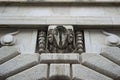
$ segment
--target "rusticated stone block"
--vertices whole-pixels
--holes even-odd
[[[17,74],[6,79],[7,80],[46,80],[47,76],[48,65],[46,64],[39,64],[31,68]]]
[[[72,79],[75,80],[112,80],[112,79],[95,71],[84,66],[80,64],[73,64],[72,67],[72,73],[73,71],[72,75],[73,73]]]
[[[0,66],[0,76],[4,77],[5,78],[6,78],[15,74],[26,69],[31,67],[37,64],[39,59],[38,60],[39,56],[38,54],[22,54],[20,55],[19,55],[16,57],[6,62],[1,65]]]
[[[120,64],[120,48],[116,47],[104,47],[106,48],[102,48],[101,53],[101,55],[105,57],[118,64],[119,66]]]
[[[58,54],[54,53],[50,54],[52,53],[48,53],[46,54],[41,54],[40,57],[40,62],[43,63],[80,63],[82,59],[81,58],[79,54],[75,53],[71,54],[73,53],[68,54],[68,53],[64,54],[56,53]]]
[[[100,55],[92,53],[84,53],[80,56],[82,56],[82,64],[94,70],[99,72],[112,78],[115,79],[119,77],[120,77],[120,66],[111,61],[104,57]]]
[[[20,54],[21,53],[19,53],[17,48],[13,46],[5,46],[1,48],[0,49],[0,64],[1,64],[7,61],[16,56]]]
[[[68,80],[70,79],[70,65],[68,64],[51,64],[50,67],[49,79],[52,80],[57,80],[58,79],[65,80],[69,79]]]

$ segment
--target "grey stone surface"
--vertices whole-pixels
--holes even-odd
[[[120,7],[104,7],[106,6],[98,7],[86,7],[88,6],[84,7],[71,7],[73,6],[69,7],[47,7],[49,6],[41,7],[40,6],[34,7],[30,6],[22,7],[16,6],[14,7],[9,6],[5,7],[4,11],[0,13],[1,14],[0,19],[0,24],[30,24],[28,25],[33,24],[78,24],[85,25],[83,24],[90,25],[110,25],[117,24],[118,26],[120,20],[119,19],[119,14],[120,14],[117,8],[120,8]],[[114,13],[111,12],[114,11]]]
[[[84,66],[80,64],[73,64],[72,67],[72,76],[73,74],[72,79],[74,80],[78,79],[79,80],[112,80],[112,79],[95,71]]]
[[[47,43],[47,49],[49,53],[70,53],[74,52],[72,51],[77,52],[77,50],[75,51],[76,46],[75,48],[74,44],[75,40],[73,33],[74,35],[74,30],[72,25],[66,25],[68,26],[60,25],[62,26],[56,25],[50,25],[48,28],[47,41],[48,45]]]
[[[39,54],[22,54],[20,55],[19,55],[16,57],[6,62],[1,65],[0,66],[0,76],[5,77],[5,78],[15,74],[26,69],[31,67],[37,64],[39,59]]]
[[[106,58],[105,58],[102,56],[97,54],[91,53],[84,53],[80,56],[82,56],[82,64],[92,69],[101,73],[110,77],[114,79],[120,77],[120,66],[111,61]]]
[[[0,64],[4,63],[4,62],[9,60],[14,57],[20,54],[21,53],[19,53],[17,48],[13,46],[5,46],[1,48],[0,49]]]
[[[51,64],[50,66],[49,79],[52,80],[52,78],[56,77],[56,76],[60,77],[58,76],[64,77],[68,77],[66,78],[70,79],[70,64]]]
[[[17,74],[13,76],[6,79],[7,80],[46,80],[47,79],[47,75],[48,65],[46,64],[39,64],[31,68]]]
[[[102,47],[101,54],[101,55],[105,57],[118,64],[119,66],[120,64],[120,48],[116,47],[104,47],[103,49]]]
[[[63,54],[59,53],[54,53],[50,54],[52,53],[46,53],[48,54],[44,53],[40,55],[40,62],[43,63],[80,63],[82,59],[81,58],[79,54],[75,53],[69,53],[71,54],[67,53]]]
[[[35,53],[36,45],[37,33],[37,29],[19,29],[17,28],[18,33],[16,34],[17,33],[14,34],[15,31],[16,33],[16,29],[14,28],[1,28],[0,31],[0,38],[2,39],[3,36],[9,34],[9,33],[13,35],[13,33],[16,40],[16,44],[14,45],[18,47],[20,52],[23,53]],[[7,9],[10,10],[12,9]],[[28,38],[25,38],[26,37]]]

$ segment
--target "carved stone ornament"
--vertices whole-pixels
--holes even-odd
[[[105,41],[106,45],[110,46],[114,46],[119,47],[120,45],[120,37],[114,34],[106,32],[107,31],[102,31],[103,34],[107,36],[105,39]]]
[[[83,40],[83,32],[79,29],[78,29],[75,31],[73,27],[74,26],[59,25],[61,26],[57,25],[51,25],[48,27],[48,31],[44,31],[44,30],[39,31],[38,38],[38,52],[41,53],[82,53],[84,51]]]
[[[38,45],[39,49],[39,53],[44,53],[45,52],[46,44],[46,32],[42,31],[40,31],[39,34],[38,42],[39,46]]]
[[[47,42],[48,46],[47,47],[48,51],[52,53],[63,53],[72,52],[75,48],[75,42],[73,27],[71,26],[65,27],[67,26],[49,26],[47,37]]]
[[[18,31],[15,32],[6,34],[7,35],[2,36],[0,41],[2,46],[11,46],[15,44],[16,42],[16,38],[15,40],[14,35],[15,35],[20,32]]]

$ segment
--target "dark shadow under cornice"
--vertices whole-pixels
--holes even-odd
[[[0,25],[1,30],[3,28],[9,28],[22,29],[40,29],[38,28],[43,29],[44,29],[48,27],[50,25],[24,25],[26,24],[21,25],[17,24],[18,25],[5,24],[7,25]],[[71,25],[73,26],[80,29],[113,29],[111,30],[115,29],[119,29],[120,31],[120,25]],[[56,23],[56,25],[57,25],[57,24]]]
[[[65,1],[61,2],[55,1],[54,2],[50,1],[8,1],[10,2],[4,1],[0,1],[0,6],[6,6],[4,5],[15,6],[120,6],[120,1]]]

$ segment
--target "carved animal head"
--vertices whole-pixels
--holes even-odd
[[[55,40],[58,47],[60,48],[64,47],[67,40],[68,34],[68,32],[66,28],[62,26],[57,26],[53,31],[54,40]]]
[[[72,29],[66,29],[66,27],[62,26],[58,26],[54,27],[54,28],[49,30],[48,33],[48,39],[49,43],[50,43],[57,47],[61,49],[67,47],[68,43],[72,43],[73,39],[73,33]]]

